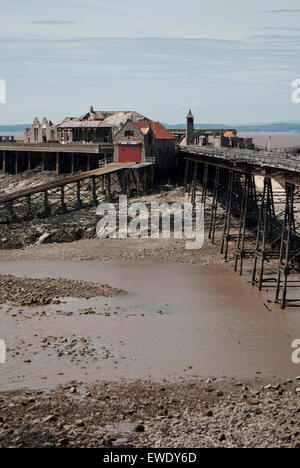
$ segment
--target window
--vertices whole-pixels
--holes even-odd
[[[130,130],[126,130],[128,131],[125,131],[125,137],[131,138],[134,137],[134,131]]]

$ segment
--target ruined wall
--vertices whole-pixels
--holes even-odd
[[[38,144],[50,141],[57,141],[57,126],[49,123],[47,119],[43,119],[42,123],[36,118],[33,123],[32,127],[28,128],[25,128],[24,133],[24,143],[34,143]]]

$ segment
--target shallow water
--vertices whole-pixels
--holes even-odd
[[[171,380],[217,376],[248,378],[257,376],[269,378],[292,378],[300,374],[300,367],[291,362],[291,342],[300,337],[300,309],[289,309],[283,312],[275,304],[268,304],[269,310],[264,306],[265,297],[226,265],[207,266],[172,264],[91,262],[26,261],[16,262],[1,262],[0,274],[13,274],[19,276],[65,278],[106,283],[129,292],[128,297],[84,299],[65,299],[63,304],[30,308],[12,308],[5,304],[0,311],[0,338],[5,340],[9,349],[7,363],[0,366],[0,390],[24,387],[39,388],[48,388],[74,380],[88,382],[123,378],[134,379],[138,378],[160,380],[164,378]],[[60,337],[71,339],[88,338],[95,352],[93,356],[58,356],[57,351],[62,349],[58,343]],[[56,337],[56,347],[52,345],[45,349],[41,347],[42,340],[48,336]],[[85,316],[81,309],[92,308],[95,314]],[[111,352],[108,359],[103,359],[103,347]],[[32,362],[24,363],[28,358]]]

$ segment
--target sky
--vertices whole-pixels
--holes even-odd
[[[300,106],[291,102],[292,82],[300,77],[300,0],[252,0],[248,2],[237,0],[215,0],[211,2],[200,0],[126,0],[115,0],[111,2],[99,0],[12,0],[8,2],[0,1],[0,80],[5,80],[7,89],[6,104],[0,104],[0,125],[31,123],[36,115],[57,122],[68,116],[79,116],[86,112],[92,104],[96,110],[135,110],[154,119],[173,124],[184,123],[188,109],[192,108],[197,123],[246,123],[300,120]]]

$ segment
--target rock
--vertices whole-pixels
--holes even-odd
[[[205,391],[208,393],[212,393],[217,389],[213,388],[215,387],[210,386],[206,387]]]
[[[76,419],[75,421],[75,425],[78,427],[85,427],[85,424],[83,420],[81,419]]]
[[[42,419],[42,423],[50,422],[56,420],[56,416],[53,414],[48,416],[43,420]]]
[[[39,245],[44,243],[45,241],[56,233],[56,231],[50,233],[46,233],[42,234],[38,240],[37,239],[36,245]]]
[[[66,446],[69,445],[70,441],[66,438],[63,438],[59,440],[59,444],[62,446]]]
[[[145,428],[143,424],[137,424],[139,425],[135,426],[134,431],[138,433],[140,433],[145,432]]]
[[[255,406],[259,404],[260,402],[260,400],[258,399],[248,399],[247,402],[250,406]]]

